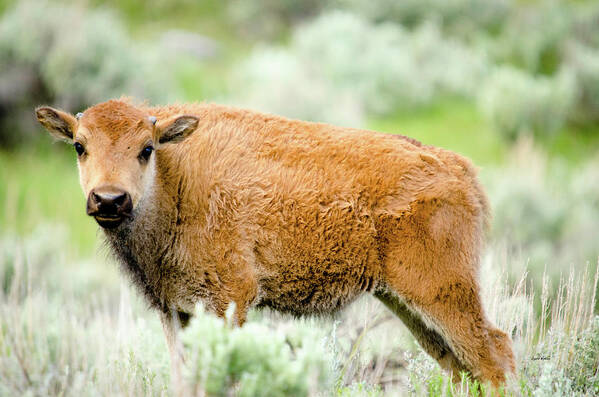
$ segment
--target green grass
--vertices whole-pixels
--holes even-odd
[[[389,117],[373,118],[368,122],[368,128],[383,132],[403,134],[419,140],[425,144],[437,146],[452,150],[471,158],[475,163],[481,165],[498,164],[502,162],[505,156],[508,146],[485,122],[475,107],[470,103],[457,99],[437,103],[427,108],[414,110],[410,112],[403,111]]]
[[[506,159],[506,155],[513,143],[502,138],[483,117],[473,103],[461,99],[445,99],[425,108],[398,112],[390,116],[371,118],[368,123],[368,128],[382,132],[397,133],[409,136],[427,144],[441,147],[458,152],[472,159],[476,164],[484,166],[491,165],[501,165]],[[545,137],[536,137],[535,143],[548,154],[550,158],[563,160],[570,165],[580,165],[597,154],[599,146],[599,125],[574,126],[568,125],[553,135]]]
[[[176,65],[175,75],[181,88],[184,101],[191,102],[197,102],[204,101],[213,102],[225,97],[227,93],[228,86],[227,82],[228,62],[221,60],[217,60],[202,62],[188,58],[182,58]]]
[[[227,14],[227,2],[218,0],[204,0],[200,1],[190,0],[175,1],[161,0],[148,3],[143,0],[75,0],[84,6],[86,5],[115,11],[125,22],[130,32],[135,38],[143,40],[154,39],[162,32],[173,29],[190,31],[217,40],[226,56],[247,51],[250,43],[249,39],[241,34],[233,24]]]
[[[538,143],[543,146],[551,157],[564,159],[571,165],[575,165],[580,164],[592,157],[597,155],[599,144],[599,124],[594,125],[578,126],[570,125],[565,127],[556,135],[546,138],[539,139]]]
[[[70,232],[72,240],[67,248],[81,254],[90,255],[96,245],[96,224],[85,215],[85,199],[80,187],[75,157],[70,147],[62,147],[61,143],[50,144],[50,138],[46,138],[28,148],[23,148],[13,152],[0,151],[0,213],[0,229],[15,232],[22,235],[30,233],[42,222],[56,222],[66,225]]]

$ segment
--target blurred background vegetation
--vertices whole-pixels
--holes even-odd
[[[291,117],[408,135],[427,144],[445,147],[471,157],[479,167],[493,206],[494,217],[488,252],[513,281],[523,279],[538,294],[557,295],[560,279],[572,269],[579,274],[598,265],[599,250],[599,2],[544,0],[253,0],[63,0],[0,0],[0,235],[4,240],[2,278],[7,289],[15,271],[9,246],[35,240],[44,233],[65,235],[59,250],[69,264],[96,258],[75,273],[99,290],[119,289],[114,269],[107,270],[104,253],[99,250],[95,223],[86,217],[72,148],[53,143],[35,122],[33,108],[44,103],[76,113],[97,102],[127,94],[159,105],[170,102],[211,101],[257,109]],[[53,277],[70,274],[76,266],[52,267]],[[540,301],[535,301],[537,314],[543,309]]]

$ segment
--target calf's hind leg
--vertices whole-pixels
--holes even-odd
[[[460,380],[460,372],[468,370],[459,361],[451,350],[443,337],[433,329],[429,328],[416,313],[413,313],[408,307],[396,294],[388,292],[377,292],[373,295],[378,299],[390,310],[399,317],[425,351],[441,365],[441,367],[452,374],[454,381]]]
[[[501,331],[492,326],[485,316],[480,299],[478,283],[476,279],[480,242],[481,226],[475,211],[468,211],[459,206],[437,201],[433,203],[422,202],[414,206],[412,214],[401,219],[396,225],[399,232],[394,235],[385,257],[384,276],[388,294],[397,294],[413,314],[417,313],[422,320],[411,327],[427,351],[445,367],[450,366],[454,370],[464,368],[479,380],[491,382],[495,387],[504,382],[506,373],[515,371],[514,359],[509,338]],[[441,355],[446,345],[454,356],[448,364],[443,362],[443,358],[447,359],[452,356]],[[421,331],[423,325],[429,330]],[[440,344],[438,336],[445,342]],[[458,364],[453,363],[453,358],[457,359]]]
[[[477,292],[472,286],[462,287],[460,281],[444,286],[437,285],[431,289],[438,291],[436,295],[432,298],[410,293],[396,284],[393,288],[397,291],[400,296],[405,297],[411,306],[426,319],[415,326],[409,327],[421,343],[422,347],[438,361],[442,367],[449,369],[455,374],[456,370],[461,370],[465,369],[477,379],[490,382],[496,387],[505,381],[505,374],[515,372],[514,358],[511,347],[511,343],[506,334],[492,326],[484,316]],[[447,295],[437,298],[450,288],[455,295]],[[421,330],[423,326],[429,325],[429,329]],[[449,352],[443,354],[448,347]]]

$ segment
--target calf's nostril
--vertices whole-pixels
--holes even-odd
[[[132,203],[131,198],[127,192],[110,188],[111,189],[93,190],[88,197],[87,210],[88,215],[109,217],[124,216],[129,216],[132,210]]]
[[[113,203],[117,206],[122,206],[125,201],[126,197],[126,194],[122,194],[113,198]]]

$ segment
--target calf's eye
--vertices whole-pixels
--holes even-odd
[[[140,152],[139,157],[142,160],[147,161],[150,157],[154,149],[151,145],[149,146],[147,146]]]
[[[79,142],[75,142],[73,145],[78,156],[82,156],[85,152],[85,148]]]

